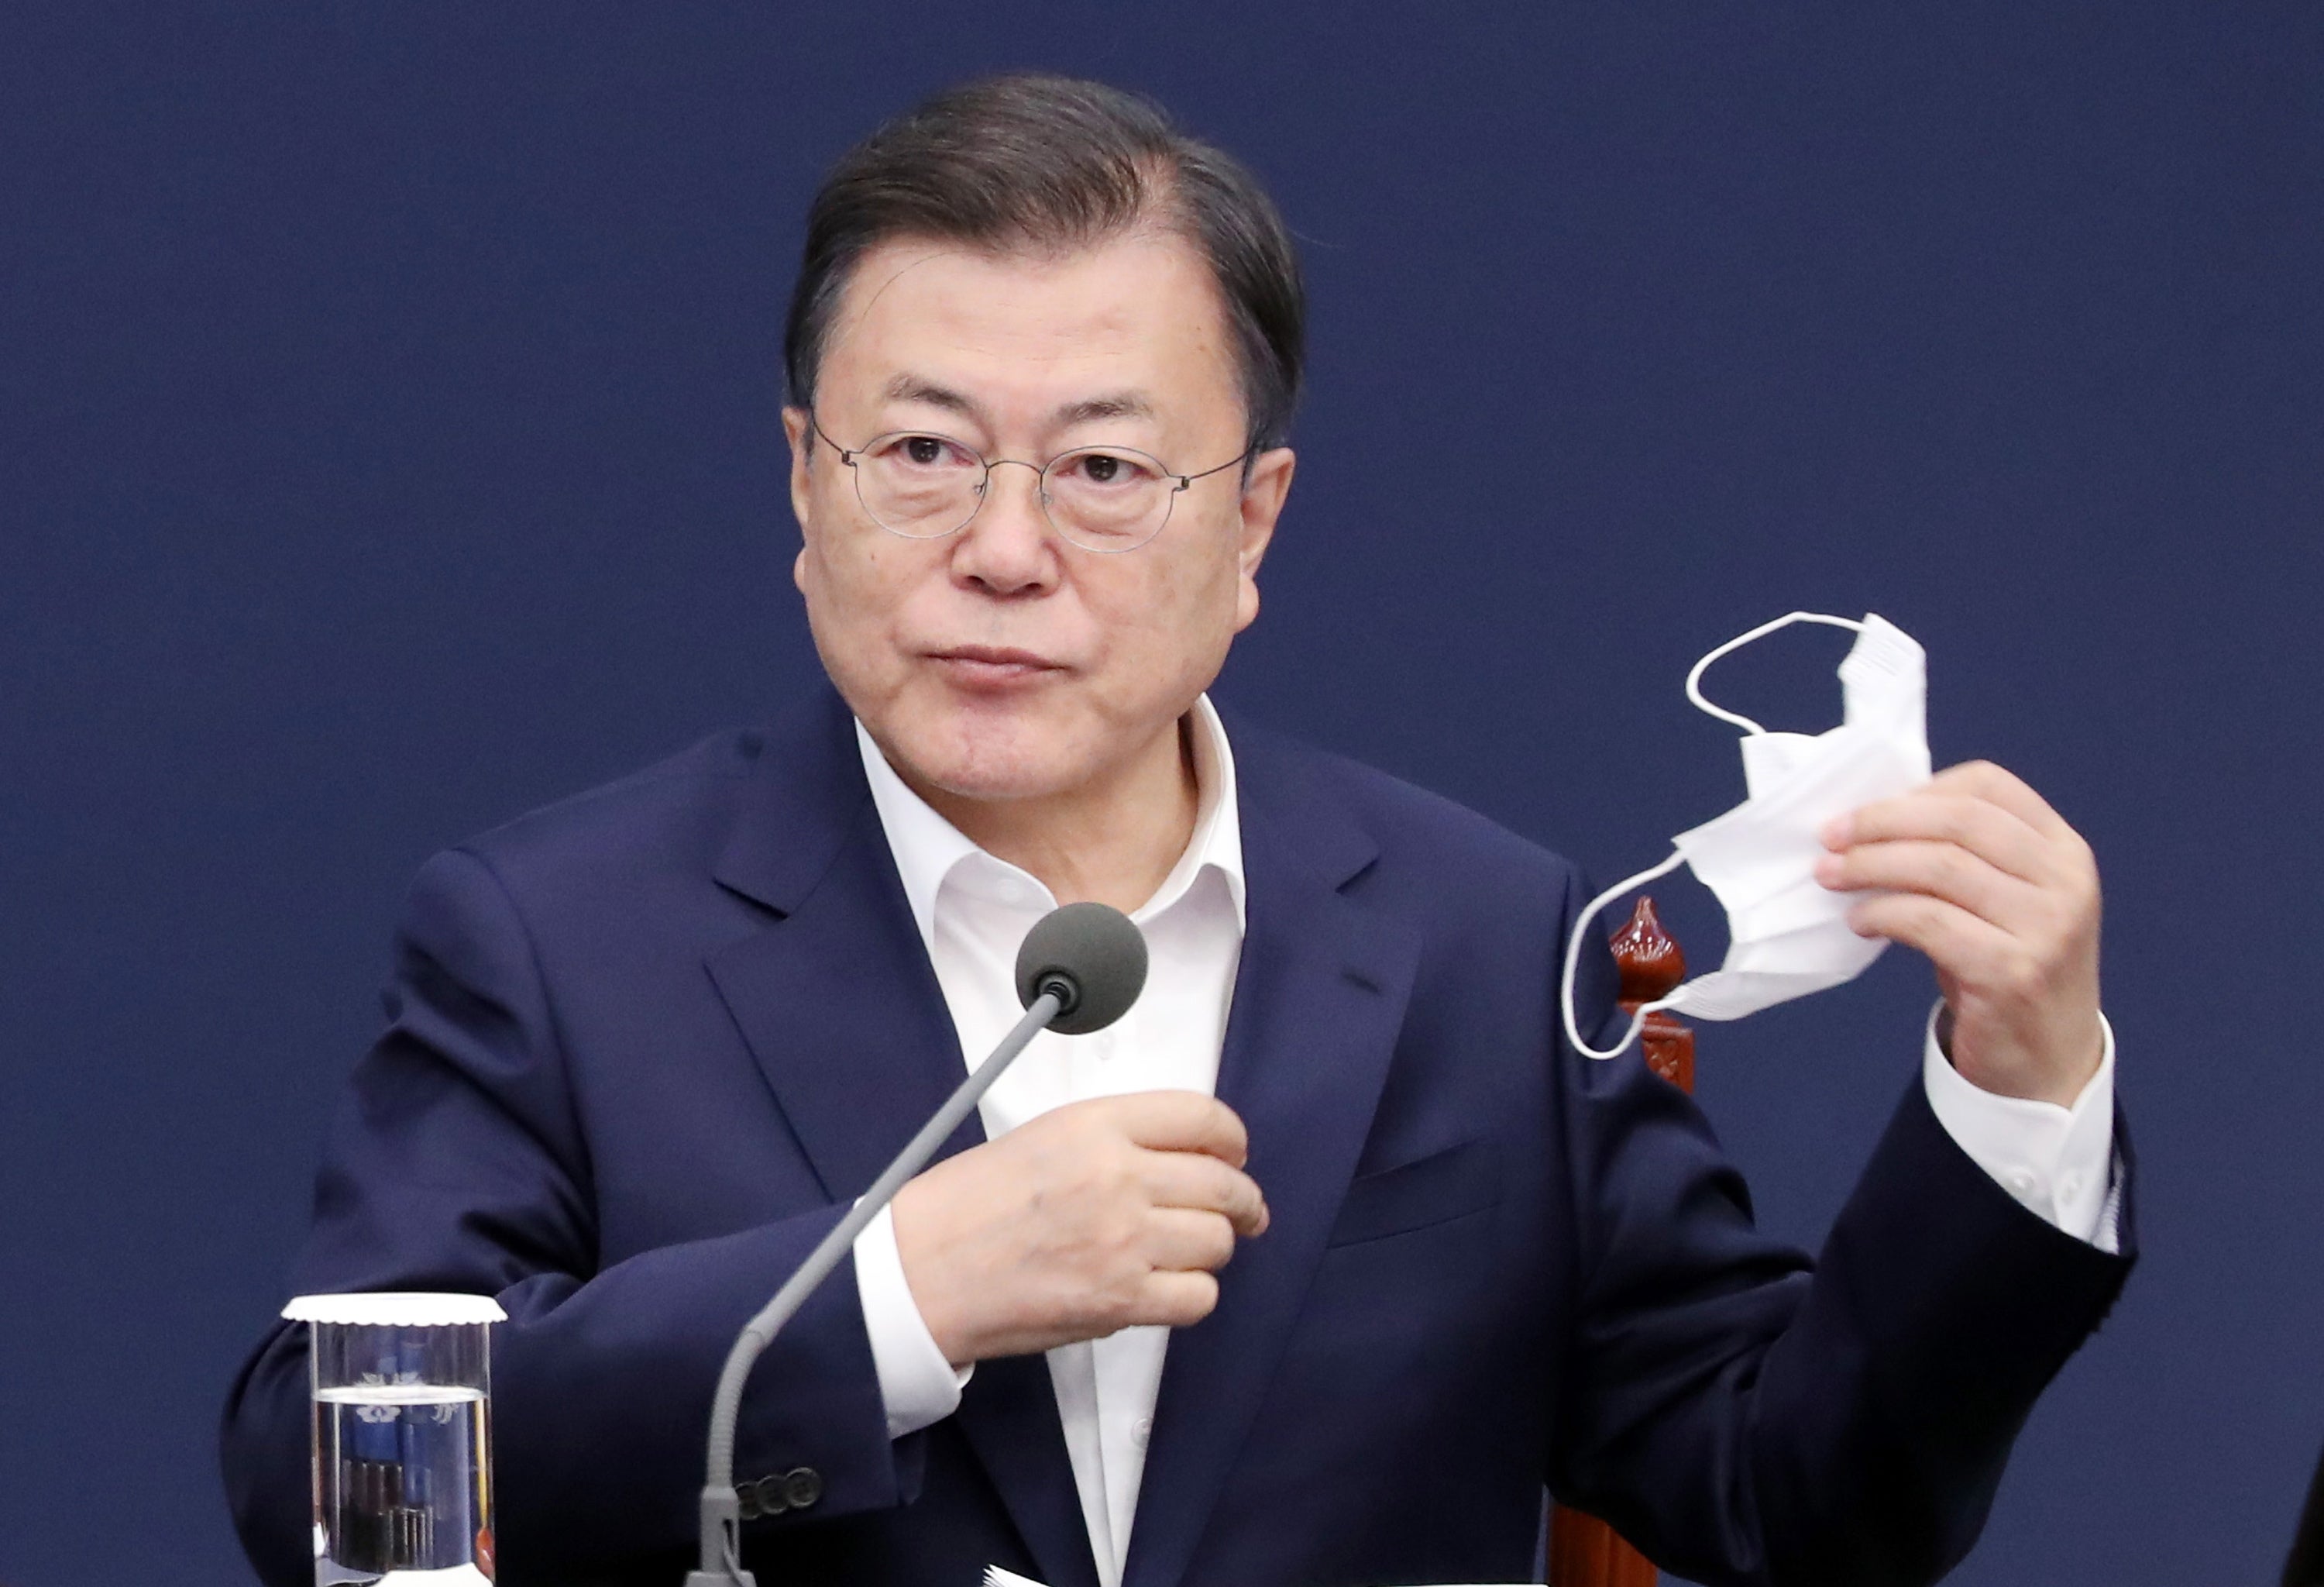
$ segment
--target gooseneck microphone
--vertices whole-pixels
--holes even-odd
[[[700,1564],[687,1575],[686,1587],[756,1587],[740,1559],[740,1500],[733,1482],[733,1447],[741,1396],[751,1368],[791,1317],[851,1250],[855,1238],[927,1163],[1036,1034],[1046,1027],[1071,1036],[1096,1031],[1121,1018],[1141,992],[1148,964],[1143,934],[1120,912],[1099,902],[1083,902],[1056,909],[1036,924],[1021,944],[1015,966],[1016,986],[1026,1014],[893,1160],[738,1336],[722,1369],[712,1407],[705,1488],[700,1498]]]
[[[1082,902],[1058,908],[1036,924],[1021,943],[1015,966],[1016,987],[1029,1022],[1038,1000],[1045,993],[1056,995],[1059,1006],[1047,1025],[1060,1034],[1079,1035],[1096,1031],[1116,1022],[1139,997],[1148,971],[1148,948],[1141,932],[1124,914],[1102,903]],[[1018,1035],[1014,1030],[992,1056],[1013,1056]],[[1019,1025],[1028,1039],[1032,1030]]]

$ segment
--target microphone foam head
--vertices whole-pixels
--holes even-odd
[[[1021,1003],[1029,1007],[1046,990],[1070,991],[1062,1011],[1048,1027],[1064,1034],[1077,1035],[1100,1029],[1114,1022],[1138,1000],[1148,971],[1148,949],[1141,932],[1123,913],[1104,904],[1091,901],[1062,906],[1037,922],[1022,941],[1016,962],[1016,983]]]

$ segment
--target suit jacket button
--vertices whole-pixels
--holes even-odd
[[[790,1508],[786,1497],[784,1477],[780,1474],[771,1474],[759,1480],[752,1486],[761,1516],[779,1517]]]
[[[811,1468],[798,1467],[788,1472],[783,1481],[783,1494],[790,1509],[804,1509],[813,1507],[823,1495],[823,1481],[818,1472]]]
[[[746,1522],[760,1518],[762,1513],[756,1483],[746,1481],[736,1484],[739,1519]]]

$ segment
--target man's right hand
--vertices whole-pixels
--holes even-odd
[[[1213,1272],[1231,1257],[1237,1235],[1257,1236],[1268,1223],[1263,1195],[1246,1172],[1247,1132],[1231,1109],[1194,1091],[1161,1091],[1087,1100],[1057,1108],[991,1141],[946,1160],[904,1185],[892,1204],[893,1228],[905,1278],[934,1342],[955,1368],[991,1357],[1034,1353],[1139,1324],[1187,1325],[1209,1315],[1219,1296]]]

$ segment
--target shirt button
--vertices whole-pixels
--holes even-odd
[[[2069,1173],[2061,1181],[2059,1188],[2061,1199],[2071,1199],[2079,1194],[2084,1184],[2082,1176],[2078,1173]]]
[[[2032,1195],[2035,1187],[2034,1176],[2027,1170],[2015,1169],[2007,1174],[2006,1182],[2014,1192],[2021,1197]]]
[[[1131,1431],[1132,1443],[1141,1450],[1148,1446],[1150,1437],[1153,1425],[1150,1417],[1140,1417],[1133,1425]]]

